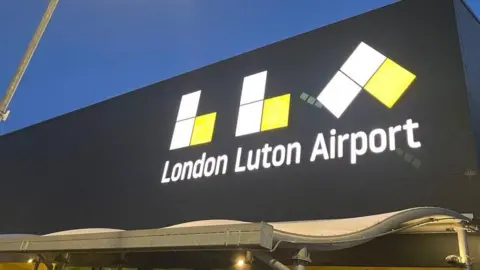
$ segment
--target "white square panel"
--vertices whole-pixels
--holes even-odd
[[[267,70],[262,72],[258,73],[245,77],[243,83],[240,105],[256,101],[263,100],[265,95],[265,91],[267,75]]]
[[[340,70],[357,83],[363,87],[378,69],[386,59],[386,57],[366,44],[361,42],[352,54],[343,65]]]
[[[354,82],[341,72],[339,70],[335,75],[322,91],[317,98],[323,105],[327,109],[338,118],[339,118],[351,103],[361,90],[362,88]]]
[[[184,120],[182,121],[176,122],[174,130],[172,137],[170,148],[170,150],[186,147],[190,145],[190,141],[193,130],[195,118],[191,118],[191,119]]]
[[[263,105],[263,101],[264,100],[240,106],[236,129],[236,137],[240,136],[255,133],[260,131],[261,125],[262,113]]]
[[[181,99],[180,105],[177,117],[177,121],[178,121],[190,118],[195,117],[197,112],[198,107],[201,93],[201,90],[198,90],[198,91],[188,94],[183,95]]]

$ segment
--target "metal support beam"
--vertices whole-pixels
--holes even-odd
[[[122,270],[127,263],[128,263],[127,261],[127,257],[126,253],[122,253],[120,254],[120,258],[116,263],[117,267],[115,268],[118,270]]]
[[[3,98],[0,101],[0,122],[4,121],[8,118],[9,112],[8,107],[17,88],[26,70],[31,59],[48,24],[55,9],[58,4],[59,0],[50,0],[47,8],[30,42],[22,59],[15,72],[13,77],[8,86]]]
[[[70,257],[69,253],[64,253],[66,254],[60,254],[55,260],[57,263],[55,269],[56,270],[64,270],[66,266],[70,263]]]
[[[310,253],[309,253],[307,248],[305,247],[296,252],[298,253],[292,257],[293,263],[293,270],[306,270],[306,267],[312,262],[310,258]]]
[[[471,260],[470,259],[468,246],[466,229],[463,227],[459,227],[455,229],[457,233],[458,242],[459,248],[459,258],[460,262],[465,270],[471,270],[472,266]]]
[[[275,259],[270,255],[266,253],[258,252],[260,253],[254,253],[254,257],[259,260],[271,267],[274,270],[290,270],[289,268],[279,261]]]
[[[292,270],[306,270],[306,266],[311,262],[310,255],[306,247],[302,247],[292,258],[293,264]],[[270,254],[264,253],[254,253],[255,258],[256,258],[269,266],[274,270],[290,270],[290,268],[274,258]]]
[[[245,261],[247,264],[251,264],[253,261],[253,256],[252,252],[247,250],[245,256]]]
[[[47,270],[52,270],[54,269],[53,265],[49,262],[47,262],[46,257],[41,254],[37,256],[34,261],[34,270],[38,270],[41,263],[42,265],[42,263],[46,266]]]
[[[143,230],[99,233],[43,236],[36,236],[0,238],[0,253],[16,253],[20,252],[34,254],[43,253],[47,251],[51,253],[112,252],[159,251],[170,251],[174,250],[181,251],[204,249],[237,249],[242,248],[270,250],[273,244],[273,226],[265,223],[257,223],[255,224],[244,224],[209,226],[186,228],[170,228]]]
[[[469,254],[469,252],[467,234],[467,229],[463,224],[458,226],[454,229],[457,235],[458,248],[459,254],[457,255],[451,255],[447,256],[446,261],[451,265],[457,267],[461,267],[466,270],[472,270],[472,263]]]

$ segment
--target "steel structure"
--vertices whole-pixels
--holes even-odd
[[[378,238],[389,237],[387,244],[401,246],[394,236],[398,235],[403,237],[416,236],[405,242],[412,246],[423,236],[427,236],[439,243],[437,236],[457,237],[458,249],[450,242],[447,256],[437,259],[436,266],[439,260],[448,265],[469,269],[472,263],[469,253],[467,236],[476,236],[474,227],[471,223],[471,217],[440,208],[414,208],[402,211],[371,226],[352,233],[332,236],[319,236],[305,235],[278,230],[275,223],[253,223],[172,228],[126,231],[116,231],[101,233],[62,233],[43,236],[31,235],[5,235],[0,238],[0,260],[6,262],[33,261],[38,264],[43,263],[50,269],[55,265],[61,265],[60,269],[67,265],[78,266],[113,266],[138,267],[144,265],[176,268],[198,263],[203,259],[202,265],[226,266],[233,254],[242,253],[249,262],[254,258],[277,270],[286,270],[290,260],[296,270],[302,270],[311,261],[310,252],[328,254],[353,249],[362,250],[361,246]],[[381,245],[373,249],[375,253],[388,251],[387,246]],[[442,256],[441,252],[418,246],[435,256]],[[286,251],[295,255],[287,259],[282,255]]]
[[[54,11],[58,4],[59,0],[50,0],[47,8],[43,15],[41,20],[16,70],[7,88],[3,97],[0,101],[0,121],[6,121],[9,115],[8,107],[28,66],[33,55],[39,43],[52,16]]]

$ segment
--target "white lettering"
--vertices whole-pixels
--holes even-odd
[[[235,170],[233,171],[238,172],[244,172],[246,170],[245,166],[241,166],[240,163],[242,152],[242,148],[240,147],[237,149],[237,153],[235,165]]]
[[[255,151],[256,152],[254,160],[254,162],[252,162],[253,156],[253,152],[251,149],[248,153],[247,165],[247,169],[250,171],[259,169],[260,165],[261,157],[260,158],[261,152],[260,148]]]
[[[228,155],[223,155],[215,157],[210,157],[206,158],[206,153],[202,153],[202,157],[194,162],[190,161],[175,163],[172,169],[171,175],[168,177],[168,171],[170,162],[166,160],[165,164],[161,183],[177,182],[178,180],[193,179],[197,179],[203,177],[209,177],[214,175],[225,174],[227,173]]]
[[[333,159],[335,158],[336,152],[335,154],[336,144],[336,139],[335,134],[336,136],[336,130],[334,129],[333,128],[330,132],[331,137],[330,138],[330,158]]]
[[[345,134],[343,135],[339,135],[338,138],[338,158],[342,158],[343,156],[343,150],[344,142],[349,139],[349,134]]]
[[[311,153],[310,161],[315,162],[318,156],[322,156],[324,161],[337,158],[343,158],[344,154],[344,149],[350,148],[350,164],[357,164],[359,157],[364,155],[369,151],[373,153],[381,153],[387,150],[393,151],[396,150],[397,138],[397,133],[405,131],[407,144],[412,148],[417,148],[421,147],[421,143],[415,135],[415,130],[419,128],[419,123],[409,119],[402,125],[392,126],[384,129],[380,128],[373,129],[368,133],[361,131],[350,133],[337,135],[337,130],[332,128],[329,132],[330,136],[328,141],[326,141],[323,133],[318,133]],[[293,142],[285,145],[281,144],[271,146],[267,143],[261,148],[248,150],[246,157],[242,157],[243,148],[238,146],[235,160],[234,171],[237,172],[254,171],[262,168],[267,169],[272,167],[279,167],[285,165],[300,164],[301,160],[301,150],[302,146],[300,142]],[[229,164],[227,155],[220,155],[216,157],[208,157],[206,153],[202,153],[199,159],[193,161],[189,161],[174,163],[170,172],[170,161],[165,161],[162,176],[161,183],[177,182],[178,180],[195,179],[222,174],[226,174]]]
[[[351,148],[350,152],[351,156],[351,164],[356,164],[357,158],[357,156],[361,156],[365,154],[367,151],[368,146],[367,141],[367,136],[365,132],[362,131],[354,133],[351,133],[350,138],[351,136]],[[357,139],[361,139],[361,148],[357,148],[358,142],[357,144]]]
[[[286,164],[289,165],[291,164],[291,160],[293,151],[295,150],[295,163],[298,164],[300,163],[301,155],[301,145],[299,142],[295,142],[293,143],[289,143],[287,146],[287,159]]]
[[[278,145],[273,149],[272,158],[272,162],[273,166],[278,167],[284,164],[285,160],[286,149],[285,148],[283,145]]]
[[[378,128],[380,129],[373,129],[369,135],[369,144],[370,150],[374,153],[380,153],[386,150],[387,146],[387,135],[385,131],[385,130]],[[379,136],[379,139],[380,145],[376,145],[376,136]]]
[[[209,177],[213,175],[215,169],[215,165],[216,161],[215,158],[211,157],[209,157],[206,161],[204,169],[204,175],[205,177]]]
[[[175,182],[180,179],[182,168],[182,164],[180,163],[176,163],[173,168],[172,170],[172,174],[171,179],[174,183]]]
[[[323,134],[324,133],[319,133],[317,136],[315,143],[314,148],[311,155],[310,161],[313,162],[315,161],[317,156],[319,155],[323,155],[323,158],[326,160],[330,159],[329,158],[328,152]]]
[[[166,161],[165,163],[163,172],[162,177],[161,183],[166,183],[170,182],[170,178],[167,175],[168,170],[169,166],[169,161]]]
[[[239,148],[238,147],[235,165],[235,172],[252,171],[262,168],[266,169],[272,167],[270,166],[279,167],[285,165],[289,165],[293,163],[299,164],[301,159],[301,145],[298,141],[293,143],[289,143],[286,147],[280,144],[272,147],[266,144],[261,148],[250,150],[248,152],[247,160],[246,165],[241,165],[242,156],[241,156],[243,149]]]
[[[206,156],[206,153],[203,153],[201,159],[196,160],[193,167],[193,178],[196,179],[201,178],[203,174],[203,170]]]
[[[397,125],[397,126],[389,128],[389,149],[390,151],[394,151],[396,148],[396,140],[395,135],[396,133],[401,131],[402,130],[402,126],[401,125]]]
[[[271,147],[267,144],[269,143],[265,144],[261,151],[262,151],[263,160],[262,165],[265,168],[270,168],[271,165],[268,160],[268,154],[272,151],[272,147]]]
[[[222,169],[222,174],[226,174],[227,170],[228,156],[224,155],[217,157],[217,161],[215,171],[215,175],[218,175],[220,170],[221,167]]]
[[[403,125],[403,129],[406,130],[407,134],[407,142],[410,148],[417,148],[421,147],[421,143],[419,141],[415,141],[413,131],[413,129],[419,128],[419,124],[416,122],[417,123],[413,123],[412,119],[408,119],[405,125]]]
[[[181,180],[185,180],[185,174],[187,174],[187,179],[190,179],[192,175],[193,166],[193,162],[192,161],[188,161],[183,164]]]

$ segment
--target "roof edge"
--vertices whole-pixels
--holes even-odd
[[[477,22],[479,25],[480,23],[480,19],[475,13],[474,11],[473,13],[473,10],[466,1],[467,0],[460,0],[460,1],[467,9],[473,17]]]

